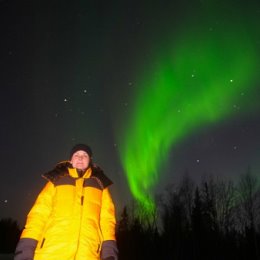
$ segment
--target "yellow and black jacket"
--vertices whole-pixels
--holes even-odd
[[[115,226],[116,222],[114,205],[108,187],[112,182],[105,176],[100,168],[90,167],[81,178],[76,169],[68,167],[66,172],[47,173],[44,177],[49,180],[39,195],[34,205],[28,215],[25,228],[22,233],[21,238],[17,246],[15,260],[33,259],[38,260],[93,260],[104,259],[110,257],[117,259],[117,251],[115,239]],[[33,256],[27,255],[31,253],[33,250]]]

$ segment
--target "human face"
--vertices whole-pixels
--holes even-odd
[[[71,161],[72,166],[77,169],[82,170],[86,170],[88,167],[90,162],[90,158],[88,154],[84,151],[82,150],[78,150],[80,151],[76,151],[72,156]]]

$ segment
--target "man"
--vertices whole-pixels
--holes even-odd
[[[44,188],[39,195],[27,218],[26,224],[15,252],[15,260],[97,260],[101,258],[103,260],[117,260],[117,249],[115,235],[115,208],[108,187],[112,184],[111,180],[106,177],[101,169],[92,163],[92,150],[88,145],[82,144],[77,144],[72,149],[70,153],[70,161],[61,162],[51,171],[43,175],[48,181]]]

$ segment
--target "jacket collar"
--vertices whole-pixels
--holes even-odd
[[[68,168],[69,172],[69,175],[74,178],[78,178],[79,176],[76,168]],[[92,172],[91,168],[88,168],[85,173],[84,172],[83,178],[88,178],[90,177]]]

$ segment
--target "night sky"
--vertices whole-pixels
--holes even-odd
[[[141,200],[147,194],[162,190],[166,184],[178,181],[187,170],[193,179],[198,180],[205,174],[236,179],[250,167],[253,174],[259,175],[260,171],[260,75],[260,4],[258,0],[252,1],[184,1],[74,1],[45,1],[0,0],[0,39],[1,132],[0,136],[1,146],[0,218],[11,217],[18,220],[22,226],[27,213],[45,182],[40,176],[60,161],[68,159],[69,150],[75,143],[84,142],[92,147],[95,161],[115,183],[112,189],[113,196],[119,210],[134,197]]]

